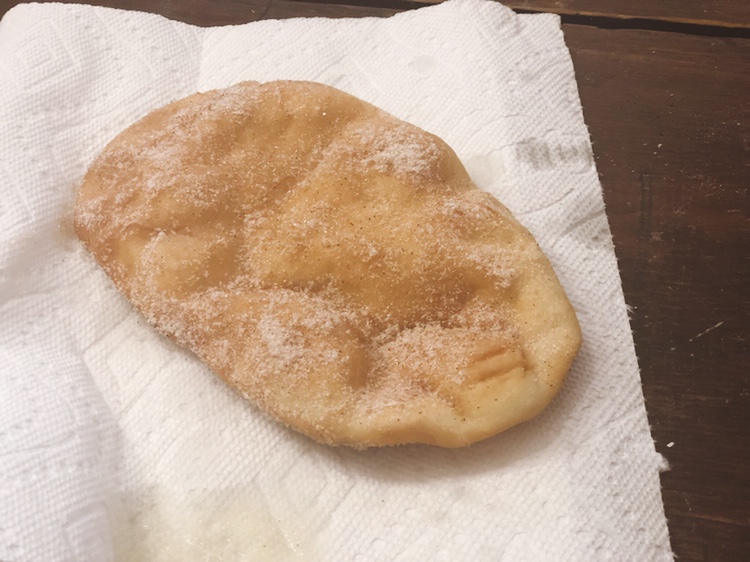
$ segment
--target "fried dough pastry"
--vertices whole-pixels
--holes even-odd
[[[90,167],[78,191],[74,223],[79,237],[111,279],[157,330],[189,349],[224,380],[273,417],[320,442],[360,448],[417,442],[457,448],[491,436],[538,414],[556,394],[580,345],[580,330],[574,312],[549,263],[530,234],[497,199],[475,187],[455,153],[441,139],[339,90],[313,82],[280,81],[267,83],[245,82],[226,89],[196,94],[152,112],[116,137]]]

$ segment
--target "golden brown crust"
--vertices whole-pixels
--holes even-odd
[[[573,310],[550,266],[531,236],[498,201],[474,186],[454,152],[440,139],[336,89],[316,83],[283,81],[261,84],[248,81],[224,90],[194,95],[153,112],[115,138],[90,168],[79,190],[75,215],[75,231],[115,283],[158,330],[191,350],[232,386],[273,416],[321,442],[361,447],[418,442],[456,448],[490,436],[537,415],[556,393],[580,345],[580,330]]]

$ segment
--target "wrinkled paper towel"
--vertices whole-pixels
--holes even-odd
[[[518,15],[494,2],[458,0],[385,19],[264,21],[233,27],[201,29],[145,14],[73,5],[20,5],[0,22],[0,514],[0,561],[213,560],[390,561],[502,561],[672,560],[657,474],[663,463],[650,437],[635,354],[602,197],[570,59],[556,15]],[[149,111],[179,97],[249,79],[263,81],[281,78],[316,80],[346,90],[442,137],[456,150],[479,186],[494,193],[530,228],[553,263],[579,315],[585,342],[561,394],[539,418],[463,451],[414,446],[360,452],[321,446],[267,419],[182,350],[154,333],[117,291],[76,241],[70,228],[74,188],[95,156],[115,134]]]

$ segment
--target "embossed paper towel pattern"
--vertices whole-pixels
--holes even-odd
[[[603,203],[569,57],[556,16],[519,16],[492,1],[458,0],[384,19],[264,21],[241,26],[200,29],[144,14],[72,5],[26,5],[10,10],[0,26],[0,326],[0,560],[201,560],[206,558],[241,560],[671,560],[658,480],[660,460],[650,439],[634,351]],[[151,109],[190,93],[250,79],[263,81],[278,78],[318,80],[344,89],[444,138],[459,154],[477,183],[506,203],[533,232],[552,261],[580,316],[585,344],[560,396],[540,418],[465,450],[406,447],[359,452],[322,447],[271,422],[206,371],[196,359],[152,332],[78,245],[69,229],[74,188],[93,158],[115,134]]]

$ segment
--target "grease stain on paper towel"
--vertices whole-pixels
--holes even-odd
[[[115,517],[114,549],[116,562],[188,562],[195,561],[208,562],[233,561],[304,562],[311,559],[311,541],[289,523],[273,516],[266,505],[261,495],[233,490],[195,500],[170,494],[153,492],[143,495],[136,501],[129,501]]]

